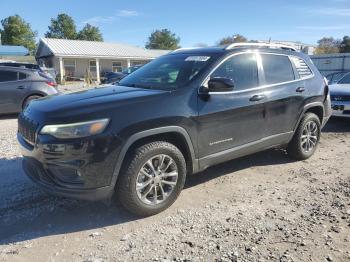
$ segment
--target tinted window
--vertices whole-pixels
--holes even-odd
[[[350,84],[350,74],[348,74],[342,78],[338,83],[341,84]]]
[[[23,73],[20,72],[19,75],[19,80],[22,80],[27,78],[27,75]]]
[[[119,85],[156,89],[175,89],[186,85],[191,81],[211,63],[215,59],[211,56],[201,55],[174,54],[161,57],[145,65],[123,79],[119,83]]]
[[[285,82],[294,80],[295,78],[292,65],[289,59],[289,57],[283,55],[279,55],[261,54],[262,62],[264,70],[265,76],[266,84],[273,84]]]
[[[256,58],[255,54],[243,54],[241,55],[233,56],[227,60],[215,70],[211,77],[223,77],[232,79],[234,82],[234,90],[241,90],[251,88],[258,86],[258,72]]]
[[[17,81],[17,72],[9,71],[0,71],[0,82]]]

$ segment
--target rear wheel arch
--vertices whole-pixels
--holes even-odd
[[[31,97],[41,97],[39,98],[46,96],[46,95],[39,92],[35,92],[37,93],[31,93],[26,96],[22,101],[22,109],[24,109],[25,104],[27,100]]]
[[[319,106],[314,106],[307,109],[304,113],[304,115],[307,113],[313,113],[318,116],[319,119],[322,123],[322,121],[324,114],[324,110],[323,106],[317,105]]]
[[[304,108],[301,115],[300,115],[298,120],[294,128],[294,130],[296,130],[304,116],[308,113],[313,113],[318,116],[319,119],[321,123],[322,123],[324,115],[324,107],[323,103],[319,102],[315,102],[313,103],[307,104]]]
[[[155,141],[161,141],[168,142],[179,148],[184,157],[186,161],[187,169],[190,173],[195,173],[198,169],[198,162],[195,157],[194,147],[189,135],[184,128],[175,126],[169,127],[164,127],[152,129],[140,132],[133,135],[129,138],[122,148],[118,157],[115,168],[112,180],[112,185],[115,186],[117,182],[120,170],[121,170],[127,156],[129,154],[135,149],[144,144]]]

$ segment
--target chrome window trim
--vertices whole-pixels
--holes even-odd
[[[225,62],[229,59],[235,56],[245,54],[252,54],[252,53],[256,55],[258,71],[259,71],[261,65],[262,67],[262,61],[260,55],[261,54],[270,54],[275,55],[286,56],[290,59],[291,63],[293,63],[290,58],[295,57],[299,59],[302,59],[309,68],[312,74],[310,76],[303,78],[296,79],[291,81],[282,82],[274,84],[264,85],[250,88],[242,90],[233,91],[221,92],[211,92],[207,93],[210,95],[214,95],[237,94],[251,91],[263,89],[271,87],[283,85],[302,81],[313,78],[315,76],[313,71],[312,70],[305,61],[305,60],[297,56],[293,55],[281,54],[269,52],[261,52],[257,50],[248,50],[248,51],[232,54],[227,57],[211,70],[207,77],[202,81],[201,86],[206,85],[210,79],[211,74],[219,67]]]

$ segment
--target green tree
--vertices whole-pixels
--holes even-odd
[[[77,34],[75,22],[74,22],[73,18],[66,14],[63,13],[58,15],[56,19],[52,18],[51,21],[51,25],[47,28],[49,28],[48,32],[44,36],[50,38],[69,39],[75,39],[77,38]]]
[[[337,40],[332,37],[324,37],[318,41],[318,45],[315,51],[316,54],[324,54],[339,53],[340,49],[340,40]]]
[[[343,53],[350,53],[350,37],[348,36],[344,36],[342,41],[340,45],[340,52]]]
[[[2,44],[7,45],[20,45],[25,47],[29,49],[32,54],[36,47],[35,36],[36,38],[37,33],[31,29],[30,23],[25,22],[23,18],[18,15],[13,15],[15,16],[10,16],[0,21],[3,28],[2,30],[0,29]]]
[[[242,35],[238,34],[234,34],[234,35],[222,38],[218,43],[220,44],[218,45],[228,45],[234,43],[241,43],[249,41],[247,39],[247,38]]]
[[[174,50],[179,48],[180,46],[179,47],[180,38],[178,37],[168,29],[162,29],[160,30],[156,30],[151,34],[145,47],[149,49],[157,49]]]
[[[103,38],[101,33],[98,27],[93,26],[89,24],[86,24],[83,28],[77,35],[77,39],[81,40],[94,41],[103,41]]]

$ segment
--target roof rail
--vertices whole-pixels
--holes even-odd
[[[234,44],[230,44],[224,48],[226,49],[224,50],[229,50],[234,48],[245,47],[257,47],[264,48],[279,49],[293,51],[297,51],[296,49],[290,46],[281,44],[260,43],[232,43]]]

